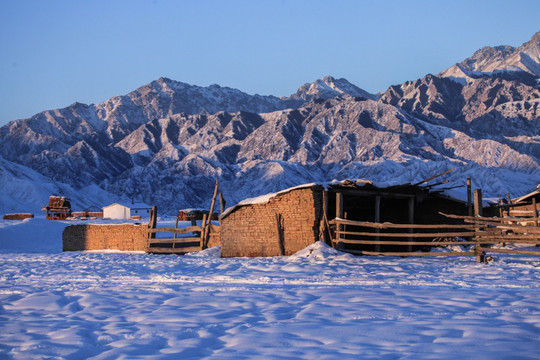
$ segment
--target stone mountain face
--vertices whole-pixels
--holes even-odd
[[[349,178],[364,178],[394,183],[419,181],[452,167],[460,168],[449,177],[462,182],[465,176],[473,176],[486,193],[495,196],[512,191],[526,192],[536,185],[540,176],[540,92],[539,77],[529,70],[501,71],[489,63],[506,65],[517,49],[498,47],[477,53],[459,65],[462,76],[449,75],[449,71],[391,87],[379,96],[370,94],[342,79],[327,77],[302,86],[296,93],[288,97],[249,95],[238,90],[219,86],[198,87],[162,78],[123,96],[118,96],[96,105],[74,104],[68,108],[43,112],[28,119],[11,122],[0,129],[0,154],[6,164],[15,163],[29,167],[57,183],[64,183],[67,189],[83,189],[90,185],[109,191],[112,197],[136,198],[154,204],[172,213],[182,207],[199,207],[209,203],[214,180],[217,175],[230,205],[239,200],[307,182]],[[537,36],[519,48],[532,58],[538,46]]]
[[[527,42],[516,48],[509,46],[484,47],[476,52],[472,56],[444,71],[440,75],[444,77],[455,77],[460,78],[497,72],[506,71],[523,71],[540,78],[540,32],[538,32]]]

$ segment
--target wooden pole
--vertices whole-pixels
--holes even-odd
[[[220,214],[223,214],[225,210],[226,206],[226,202],[221,192],[219,192],[220,208]]]
[[[148,225],[149,229],[155,229],[157,225],[157,206],[152,206],[150,213],[150,214],[149,224]],[[148,237],[148,239],[152,239],[156,238],[156,233],[154,232],[149,232]]]
[[[467,202],[468,216],[473,216],[473,210],[472,195],[471,178],[467,178]]]
[[[178,215],[176,216],[175,225],[175,229],[179,228],[178,227],[178,221],[179,223]],[[175,231],[174,236],[175,240],[177,238],[177,234]]]
[[[535,197],[534,196],[532,200],[532,204],[534,215],[534,222],[536,227],[538,227],[539,222],[538,221],[538,215],[537,202]]]
[[[482,189],[474,189],[474,215],[477,217],[481,217],[483,212],[482,201]],[[477,226],[475,229],[476,237],[475,235],[476,243],[475,251],[477,262],[481,263],[485,261],[485,252],[481,249],[480,238],[478,235],[480,228],[478,221],[476,221]]]
[[[343,195],[341,192],[337,192],[336,195],[336,217],[342,219],[343,219],[344,215],[343,206]],[[341,235],[338,233],[342,230],[341,225],[338,224],[336,228],[336,247],[338,248],[340,247],[339,242]]]
[[[475,189],[474,192],[474,215],[477,216],[483,216],[482,197],[482,190],[480,189]]]
[[[201,235],[200,239],[200,244],[201,250],[204,250],[206,248],[204,243],[205,243],[206,232],[206,228],[205,224],[207,219],[207,214],[203,214],[202,225]]]
[[[203,239],[203,250],[207,248],[209,237],[210,230],[209,229],[208,225],[211,224],[211,220],[213,213],[216,200],[218,194],[219,182],[217,176],[216,179],[215,187],[210,208],[208,216],[204,225],[204,233],[205,235]]]

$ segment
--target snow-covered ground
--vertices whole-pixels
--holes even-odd
[[[405,259],[392,257],[356,257],[338,252],[321,244],[315,244],[293,256],[269,258],[219,258],[219,247],[188,256],[149,255],[142,253],[110,252],[61,252],[61,232],[69,222],[56,222],[38,218],[24,221],[0,221],[0,359],[127,359],[140,358],[165,359],[452,359],[540,359],[540,257],[497,255],[489,264],[477,264],[474,257]]]

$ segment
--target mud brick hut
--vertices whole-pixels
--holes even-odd
[[[225,211],[221,217],[221,235],[222,257],[261,256],[275,256],[292,254],[319,240],[328,240],[329,234],[327,223],[336,217],[354,220],[381,223],[386,222],[406,224],[427,224],[453,222],[439,213],[441,212],[467,216],[468,208],[467,202],[447,197],[436,191],[432,191],[430,187],[407,184],[403,185],[380,187],[368,181],[346,181],[327,185],[307,184],[257,198],[245,200]]]

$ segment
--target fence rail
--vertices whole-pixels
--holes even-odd
[[[527,225],[533,223],[536,218],[511,218],[507,217],[495,218],[474,217],[450,215],[440,213],[448,218],[462,221],[462,224],[409,224],[375,223],[337,218],[329,222],[333,229],[332,245],[341,250],[356,254],[369,255],[406,256],[476,256],[479,262],[484,261],[486,253],[498,253],[540,255],[540,251],[512,249],[497,249],[489,246],[500,243],[511,244],[527,244],[540,246],[540,227]],[[470,251],[430,252],[426,250],[447,245],[472,245]]]
[[[199,251],[204,249],[208,243],[209,238],[220,235],[220,227],[212,224],[206,221],[206,215],[203,217],[203,226],[194,225],[183,228],[178,228],[178,218],[174,227],[169,227],[157,228],[157,209],[153,207],[150,214],[150,218],[148,230],[148,239],[146,252],[151,253],[182,254]],[[173,234],[173,237],[160,238],[156,238],[157,233],[164,233]],[[187,235],[190,234],[193,236],[186,236],[178,237],[178,235]]]

